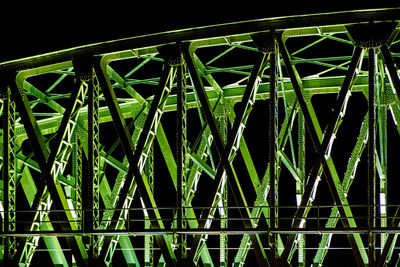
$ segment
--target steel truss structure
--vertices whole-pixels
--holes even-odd
[[[396,242],[400,230],[397,155],[400,126],[400,81],[396,63],[400,55],[400,9],[394,8],[266,19],[204,27],[130,38],[84,46],[8,62],[0,64],[2,134],[1,151],[1,261],[6,266],[30,266],[48,259],[56,266],[122,265],[133,266],[241,266],[248,262],[250,266],[321,266],[325,263],[352,263],[361,266],[384,266],[399,260]]]

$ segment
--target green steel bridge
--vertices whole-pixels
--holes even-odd
[[[396,65],[400,57],[400,7],[272,18],[187,29],[97,43],[12,61],[0,63],[1,103],[1,170],[0,193],[1,244],[0,261],[5,266],[39,266],[47,263],[56,266],[262,266],[399,266],[400,247],[396,243],[400,228],[399,162],[397,157],[400,144],[400,79]]]

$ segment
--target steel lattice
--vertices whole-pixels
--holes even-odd
[[[393,8],[247,21],[136,37],[89,45],[0,64],[2,130],[1,149],[2,176],[1,185],[2,250],[0,259],[5,266],[30,266],[47,259],[57,266],[127,265],[132,266],[241,266],[245,264],[264,266],[318,266],[348,262],[362,266],[382,266],[398,262],[396,242],[400,227],[396,153],[400,144],[400,81],[396,63],[400,55],[399,21],[400,9]]]

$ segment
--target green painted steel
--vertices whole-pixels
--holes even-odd
[[[400,8],[385,9],[274,18],[202,27],[98,43],[7,62],[0,63],[1,145],[0,215],[2,220],[0,262],[6,266],[29,266],[46,260],[57,266],[118,266],[238,266],[249,265],[290,266],[357,264],[361,266],[381,266],[398,261],[399,248],[396,243],[399,232],[396,158],[400,137],[400,81],[396,63],[400,55]],[[374,89],[375,123],[374,147],[366,150],[370,126],[368,115],[369,88]],[[367,189],[367,156],[373,158],[369,176],[375,187]],[[367,201],[368,197],[376,201],[375,213]],[[368,62],[374,62],[373,71],[369,72]],[[368,252],[375,247],[375,255]]]

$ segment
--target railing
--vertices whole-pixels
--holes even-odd
[[[354,233],[400,233],[400,228],[397,224],[400,220],[400,205],[376,205],[377,213],[374,217],[375,225],[368,228],[368,205],[349,205],[354,215],[353,217],[339,217],[338,205],[317,205],[304,207],[309,210],[308,216],[297,219],[303,221],[300,228],[293,228],[292,224],[297,209],[303,207],[293,206],[280,206],[276,207],[279,212],[278,227],[269,227],[270,218],[260,217],[249,218],[254,228],[244,228],[244,219],[240,217],[240,212],[249,212],[253,209],[270,209],[266,206],[236,207],[212,207],[218,210],[222,209],[228,214],[228,218],[220,218],[217,211],[214,218],[209,218],[209,227],[201,229],[196,227],[181,229],[177,228],[176,207],[163,207],[155,209],[161,214],[162,219],[147,219],[144,215],[148,209],[138,208],[125,209],[124,229],[94,229],[86,224],[94,225],[95,221],[86,221],[85,216],[93,210],[82,210],[80,219],[76,217],[67,221],[56,220],[58,213],[65,213],[66,210],[50,210],[49,216],[53,219],[46,218],[38,223],[43,226],[40,231],[30,231],[29,227],[33,222],[23,220],[32,216],[25,216],[38,211],[16,211],[17,221],[16,231],[5,231],[6,227],[3,219],[6,211],[0,211],[1,227],[0,236],[54,235],[63,236],[80,234],[85,235],[138,235],[190,234],[235,234],[239,235],[243,234],[284,233],[288,234],[297,233],[309,234],[332,233],[341,233],[345,234]],[[190,209],[192,215],[181,218],[190,226],[189,221],[200,222],[200,214],[211,207],[188,207],[184,209],[186,215],[186,209]],[[338,226],[334,227],[327,226],[328,221],[333,221],[353,219],[357,222],[357,227],[346,228]],[[144,229],[145,221],[161,221],[164,228],[160,229]],[[79,230],[62,230],[64,224],[75,224]],[[388,214],[396,214],[388,216],[379,215],[379,209],[385,209]],[[228,221],[228,227],[220,228],[220,220]],[[70,214],[74,214],[78,210],[67,210]],[[107,210],[102,208],[99,213],[104,214]],[[43,210],[38,212],[46,213],[49,211]]]

